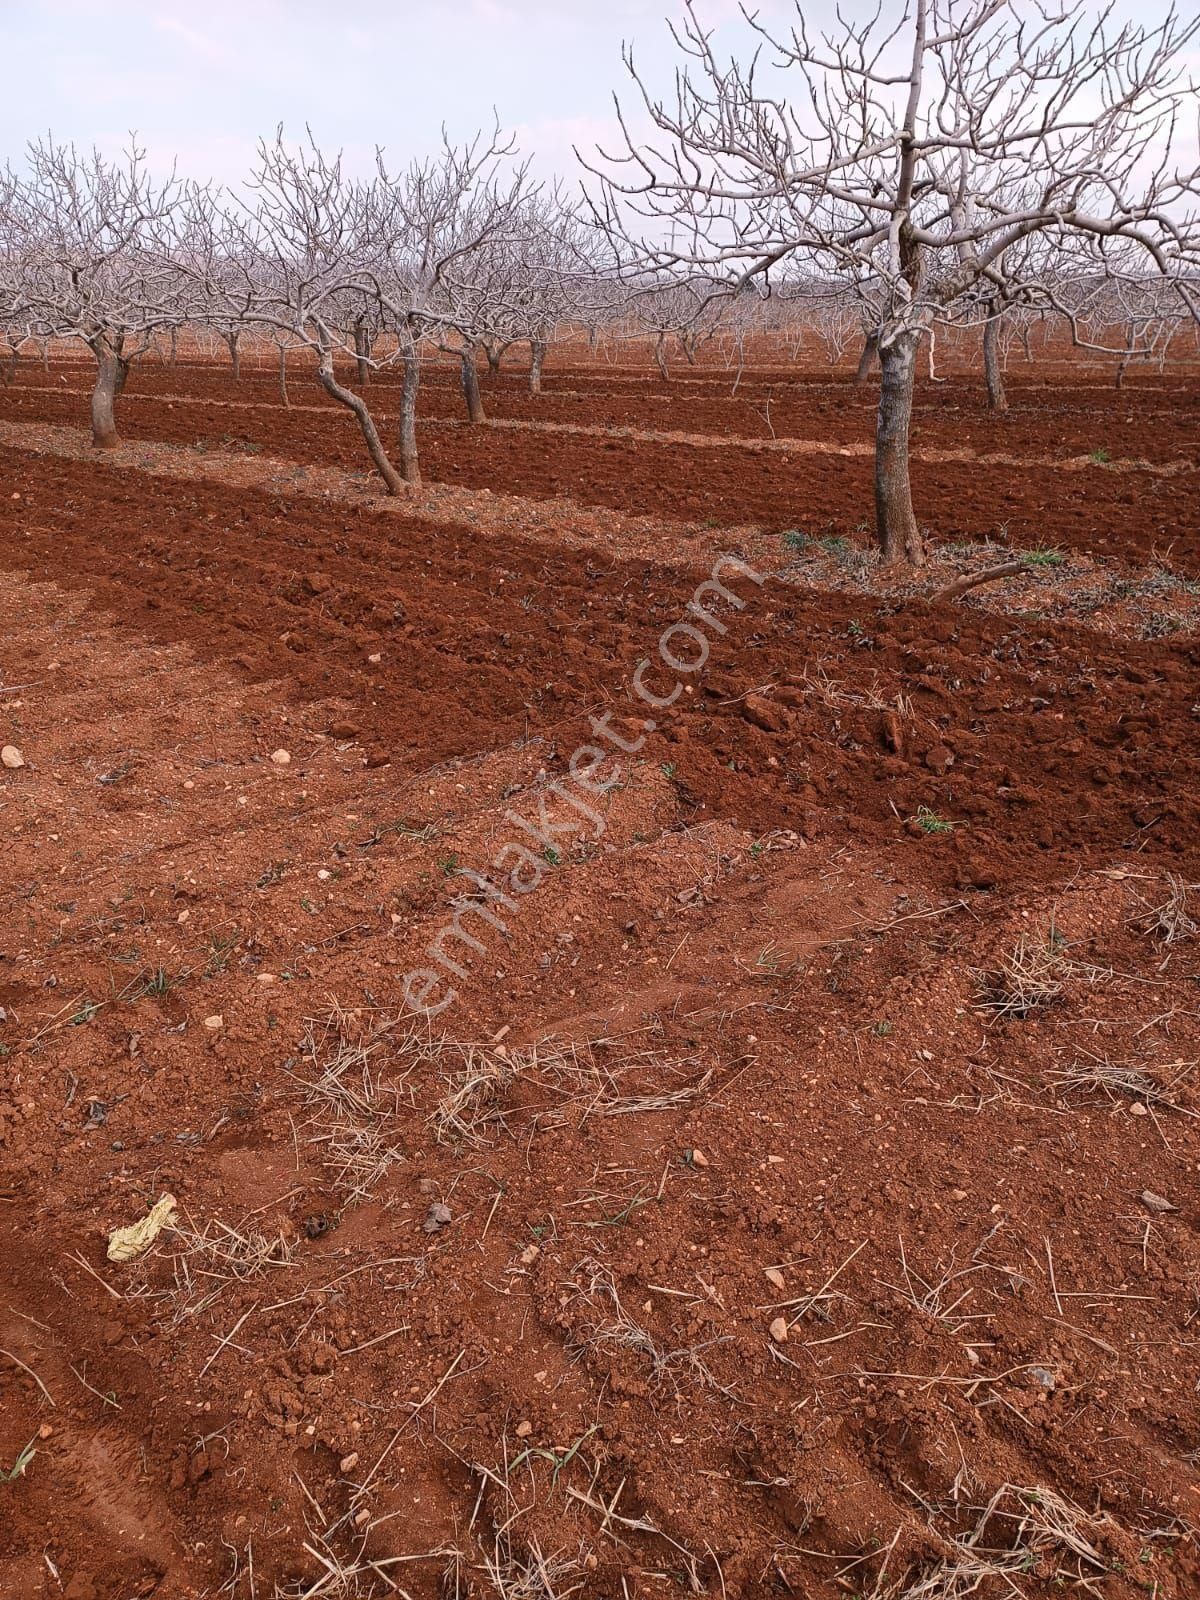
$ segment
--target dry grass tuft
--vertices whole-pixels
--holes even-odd
[[[1002,958],[994,970],[975,973],[981,991],[980,1006],[998,1017],[1022,1018],[1051,1005],[1062,995],[1069,980],[1078,980],[1092,986],[1114,976],[1110,969],[1074,960],[1069,956],[1067,944],[1051,919],[1045,937],[1022,933],[1011,951]]]
[[[178,1304],[177,1317],[196,1315],[211,1306],[229,1286],[256,1278],[273,1269],[287,1267],[293,1259],[293,1243],[281,1233],[270,1235],[251,1229],[242,1232],[217,1219],[200,1230],[187,1225],[176,1225],[171,1232],[181,1247],[172,1254],[174,1289],[171,1296]]]
[[[1200,885],[1188,884],[1174,873],[1167,873],[1166,880],[1169,891],[1165,900],[1156,906],[1149,907],[1135,921],[1144,933],[1159,938],[1168,945],[1194,937],[1199,929],[1197,923],[1188,912],[1189,897]]]
[[[1106,1097],[1111,1103],[1131,1099],[1173,1110],[1181,1109],[1174,1092],[1191,1071],[1191,1064],[1184,1065],[1170,1081],[1164,1082],[1149,1069],[1138,1066],[1117,1063],[1083,1050],[1082,1056],[1068,1067],[1052,1069],[1046,1075],[1046,1082],[1062,1093],[1075,1092]]]
[[[584,1301],[592,1315],[575,1341],[582,1350],[625,1350],[646,1358],[655,1381],[669,1383],[678,1393],[681,1379],[688,1378],[727,1394],[703,1359],[704,1352],[726,1341],[721,1337],[699,1345],[671,1350],[664,1349],[625,1309],[610,1270],[596,1258],[589,1257],[580,1262],[574,1272],[577,1297]]]
[[[904,1578],[889,1584],[877,1583],[871,1600],[963,1600],[994,1580],[998,1584],[997,1593],[1023,1594],[1013,1580],[1019,1574],[1035,1574],[1049,1588],[1077,1587],[1099,1596],[1096,1585],[1108,1572],[1108,1563],[1097,1539],[1113,1523],[1101,1516],[1093,1516],[1051,1489],[1003,1484],[979,1512],[974,1527],[954,1540],[954,1554],[914,1579]]]
[[[322,1149],[322,1160],[348,1204],[367,1199],[393,1166],[403,1160],[397,1119],[402,1107],[412,1105],[406,1082],[426,1041],[415,1022],[403,1024],[373,1019],[364,1022],[359,1013],[335,1007],[324,1020],[310,1022],[301,1051],[314,1067],[314,1076],[299,1075],[305,1086],[310,1109],[309,1126],[315,1130],[308,1141]]]

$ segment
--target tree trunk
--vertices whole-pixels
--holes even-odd
[[[481,396],[474,348],[466,345],[460,353],[462,387],[469,422],[473,424],[487,421]]]
[[[7,387],[12,381],[16,374],[19,358],[19,346],[14,343],[10,348],[9,354],[5,361],[4,374],[4,382]]]
[[[696,366],[697,335],[693,332],[679,334],[679,342],[689,366]]]
[[[365,386],[369,383],[371,374],[370,361],[372,347],[371,334],[363,321],[357,320],[354,326],[354,344],[356,360],[357,379],[360,386]]]
[[[664,381],[669,381],[670,376],[665,354],[665,332],[659,332],[655,346],[655,361],[660,374]]]
[[[394,495],[402,491],[403,483],[388,457],[366,403],[360,396],[339,384],[334,375],[331,351],[323,351],[318,368],[318,380],[331,397],[352,411],[357,418],[373,462],[385,484],[388,493]]]
[[[170,329],[169,346],[169,359],[168,364],[171,371],[175,370],[177,364],[178,346],[178,330],[175,326]]]
[[[531,361],[529,380],[529,392],[535,395],[542,394],[542,372],[547,346],[544,341],[534,339],[530,341]]]
[[[287,355],[286,348],[281,345],[279,349],[279,387],[281,399],[285,408],[290,409],[290,401],[287,384]]]
[[[403,480],[411,485],[420,485],[421,481],[416,432],[416,407],[420,378],[420,361],[418,352],[414,349],[402,358],[402,376],[399,431],[400,461]]]
[[[119,350],[104,340],[92,347],[97,361],[97,376],[91,399],[91,419],[94,448],[112,448],[120,442],[115,420],[115,400],[123,390],[129,367],[129,361],[120,355]]]
[[[484,346],[489,370],[493,374],[500,371],[502,358],[509,347],[510,341],[490,341]]]
[[[902,332],[886,342],[881,339],[877,345],[881,369],[881,386],[876,428],[875,485],[877,537],[887,564],[924,565],[923,544],[913,511],[909,470],[909,447],[916,357],[920,333]]]
[[[999,313],[988,317],[983,330],[983,353],[985,384],[989,409],[1000,414],[1007,411],[1008,404],[1004,386],[999,344]]]
[[[860,387],[865,384],[878,354],[879,344],[878,332],[872,332],[866,336],[856,372],[854,382],[855,387]]]
[[[235,383],[240,381],[240,332],[236,331],[222,335],[229,349],[231,359],[233,379]]]

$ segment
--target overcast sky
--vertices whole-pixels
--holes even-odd
[[[10,65],[0,97],[0,158],[17,159],[29,137],[44,131],[113,153],[135,128],[156,168],[178,157],[181,175],[235,181],[250,165],[256,138],[282,121],[292,136],[309,124],[320,143],[344,147],[352,165],[365,164],[377,142],[386,146],[393,165],[431,151],[443,121],[452,138],[463,138],[491,120],[492,106],[542,172],[574,173],[571,145],[592,146],[613,130],[611,91],[628,85],[620,54],[623,39],[634,42],[639,63],[659,89],[669,92],[676,53],[663,18],[681,12],[680,0],[382,0],[110,0],[0,0],[0,21]],[[701,0],[700,14],[733,43],[745,34],[734,0]],[[832,14],[831,0],[813,0],[804,7],[811,18]],[[790,12],[788,0],[765,0],[763,15]]]

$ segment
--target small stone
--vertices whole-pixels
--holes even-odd
[[[533,1433],[533,1426],[531,1422],[527,1420],[523,1420],[517,1425],[516,1432],[516,1436],[522,1439],[527,1438]]]
[[[42,1423],[38,1430],[38,1438],[44,1441],[49,1439],[53,1434],[54,1430],[51,1424],[47,1423]]]
[[[0,761],[6,769],[15,770],[25,767],[26,763],[22,753],[19,748],[13,745],[5,745],[0,751]]]
[[[435,1234],[450,1223],[452,1219],[451,1209],[443,1203],[435,1202],[430,1206],[423,1225],[423,1231],[428,1234]]]
[[[1042,1388],[1048,1391],[1053,1390],[1056,1385],[1056,1377],[1046,1369],[1039,1366],[1034,1366],[1029,1369],[1033,1380]]]
[[[535,1244],[531,1244],[522,1251],[519,1259],[522,1265],[526,1266],[530,1266],[534,1264],[540,1255],[540,1247]]]
[[[692,1149],[689,1153],[689,1159],[691,1164],[696,1167],[703,1168],[707,1168],[710,1163],[701,1150],[697,1149]]]
[[[270,972],[262,972],[256,975],[256,980],[259,984],[266,985],[273,985],[277,980],[275,974]]]
[[[278,766],[286,766],[290,764],[291,760],[291,754],[285,749],[280,748],[274,751],[271,755],[270,759],[272,763]]]
[[[368,662],[373,665],[377,665],[381,663],[382,659],[382,653],[373,653],[368,656]]]
[[[954,1201],[960,1203],[964,1201],[968,1198],[967,1192],[957,1188],[950,1191],[950,1198]]]
[[[764,1268],[764,1275],[768,1281],[777,1289],[782,1290],[786,1288],[786,1281],[783,1274],[778,1268],[773,1267]]]
[[[1143,1102],[1133,1102],[1129,1108],[1131,1115],[1140,1117],[1148,1115],[1148,1108]]]
[[[1170,1213],[1177,1212],[1179,1208],[1164,1197],[1150,1190],[1144,1190],[1140,1196],[1141,1202],[1150,1210],[1161,1213]]]
[[[224,1022],[223,1015],[219,1014],[213,1014],[203,1019],[203,1027],[214,1032],[223,1028]]]
[[[360,1458],[359,1453],[355,1451],[342,1458],[339,1464],[339,1470],[343,1473],[347,1473],[353,1470]]]
[[[789,1326],[787,1318],[783,1316],[778,1316],[770,1323],[769,1332],[771,1339],[775,1342],[781,1344],[787,1342],[789,1334]]]

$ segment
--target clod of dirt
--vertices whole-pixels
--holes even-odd
[[[291,754],[286,750],[281,748],[274,751],[271,755],[270,759],[272,763],[278,766],[286,766],[290,764],[291,760]]]
[[[312,595],[316,596],[327,592],[331,586],[332,581],[328,574],[320,572],[315,572],[308,575],[304,580],[304,587]]]
[[[955,758],[953,751],[946,745],[939,743],[931,748],[924,757],[926,767],[939,776],[944,774],[954,762]]]
[[[6,744],[0,752],[0,761],[6,769],[15,770],[25,767],[26,763],[22,753],[18,747]]]
[[[355,722],[345,719],[340,719],[330,723],[328,731],[331,737],[338,739],[351,739],[357,736],[360,726]]]
[[[431,1235],[437,1233],[451,1222],[452,1216],[450,1209],[444,1203],[434,1202],[430,1207],[423,1225],[424,1232]]]
[[[780,732],[785,730],[788,724],[786,712],[781,706],[758,694],[752,694],[747,696],[743,703],[743,715],[747,721],[767,732]]]
[[[789,1325],[786,1317],[780,1316],[772,1320],[769,1326],[769,1333],[772,1340],[777,1343],[783,1343],[787,1341],[789,1333]]]
[[[905,744],[903,724],[897,712],[892,710],[882,712],[880,734],[885,747],[897,756],[903,756]]]

